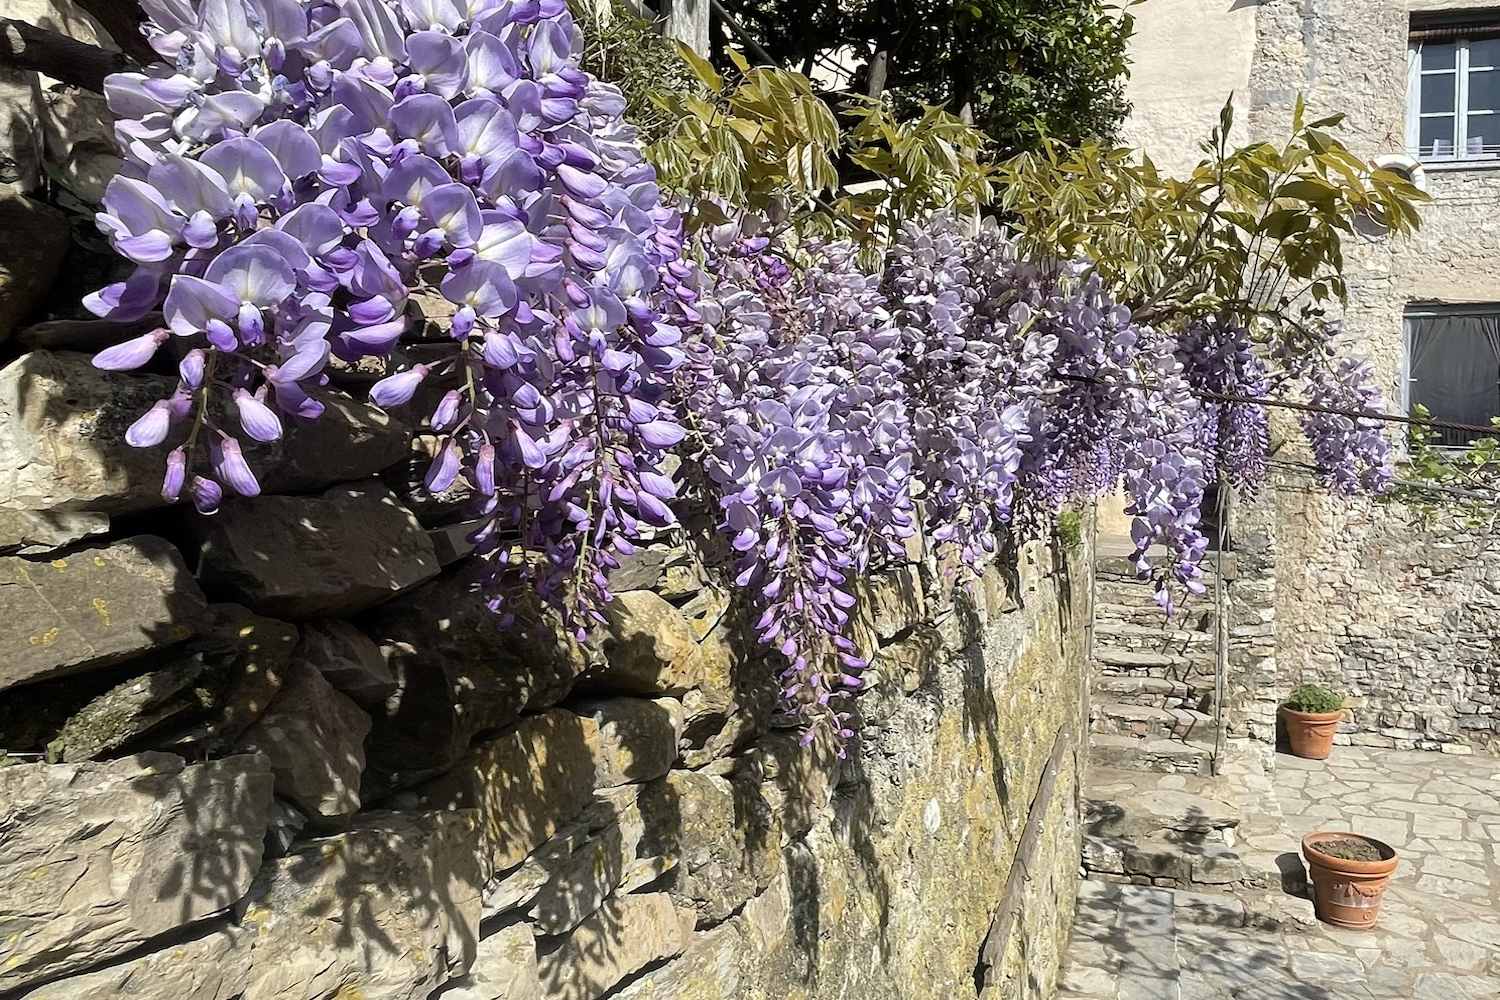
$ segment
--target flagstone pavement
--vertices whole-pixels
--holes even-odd
[[[1328,761],[1309,761],[1279,753],[1259,806],[1246,811],[1238,851],[1274,857],[1286,887],[1260,899],[1089,881],[1083,884],[1058,1000],[1500,1000],[1500,758],[1339,746]],[[1383,902],[1378,925],[1367,931],[1340,930],[1313,920],[1311,902],[1301,895],[1300,836],[1316,829],[1352,830],[1384,840],[1397,849],[1402,860]]]

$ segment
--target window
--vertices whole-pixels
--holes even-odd
[[[1413,18],[1409,56],[1408,85],[1407,147],[1412,156],[1426,163],[1500,160],[1500,16],[1492,12]]]
[[[1425,405],[1434,419],[1485,427],[1493,416],[1500,416],[1500,303],[1491,305],[1412,308],[1406,314],[1407,362],[1407,406]],[[1477,432],[1444,429],[1439,431],[1441,445],[1459,447],[1487,435]]]

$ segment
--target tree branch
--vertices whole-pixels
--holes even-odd
[[[123,53],[111,51],[72,39],[62,34],[12,19],[0,18],[0,64],[40,72],[63,82],[101,93],[104,79],[109,74],[126,71],[134,67],[134,62]]]
[[[140,28],[145,16],[138,2],[131,0],[74,0],[75,4],[95,19],[106,31],[123,52],[142,65],[158,61],[162,58],[152,49],[142,34]]]

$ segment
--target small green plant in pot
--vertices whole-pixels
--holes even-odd
[[[1343,697],[1315,684],[1303,684],[1295,687],[1281,707],[1281,717],[1292,753],[1299,757],[1322,760],[1330,756],[1337,727],[1342,718]]]

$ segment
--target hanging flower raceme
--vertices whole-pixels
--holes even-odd
[[[479,551],[491,559],[491,603],[506,616],[513,586],[569,611],[580,629],[608,598],[605,575],[646,526],[668,526],[675,489],[662,458],[682,436],[668,391],[683,357],[677,325],[693,293],[665,275],[682,251],[679,219],[662,205],[617,91],[578,70],[579,33],[561,0],[145,0],[148,38],[164,63],[106,81],[127,163],[107,191],[98,225],[137,271],[87,300],[99,315],[129,320],[161,307],[164,328],[99,354],[95,364],[112,370],[142,367],[173,338],[183,346],[180,387],[131,427],[130,444],[169,449],[163,494],[213,510],[226,492],[254,496],[260,488],[239,441],[276,441],[292,421],[318,419],[329,361],[389,356],[408,329],[412,297],[440,297],[450,302],[452,354],[392,373],[372,387],[371,400],[384,408],[405,405],[428,378],[453,383],[429,419],[440,438],[425,485],[440,492],[463,478],[476,495]]]
[[[810,722],[829,727],[840,745],[851,735],[848,695],[857,688],[870,651],[856,649],[850,618],[856,583],[875,559],[902,551],[902,540],[913,535],[910,430],[901,376],[900,333],[891,324],[875,277],[859,271],[852,246],[815,244],[800,249],[809,264],[795,275],[758,239],[741,239],[735,227],[723,227],[711,247],[713,287],[698,304],[705,361],[689,405],[709,446],[705,469],[721,495],[722,525],[738,554],[735,583],[760,599],[759,638],[783,656],[782,687],[791,707]]]

